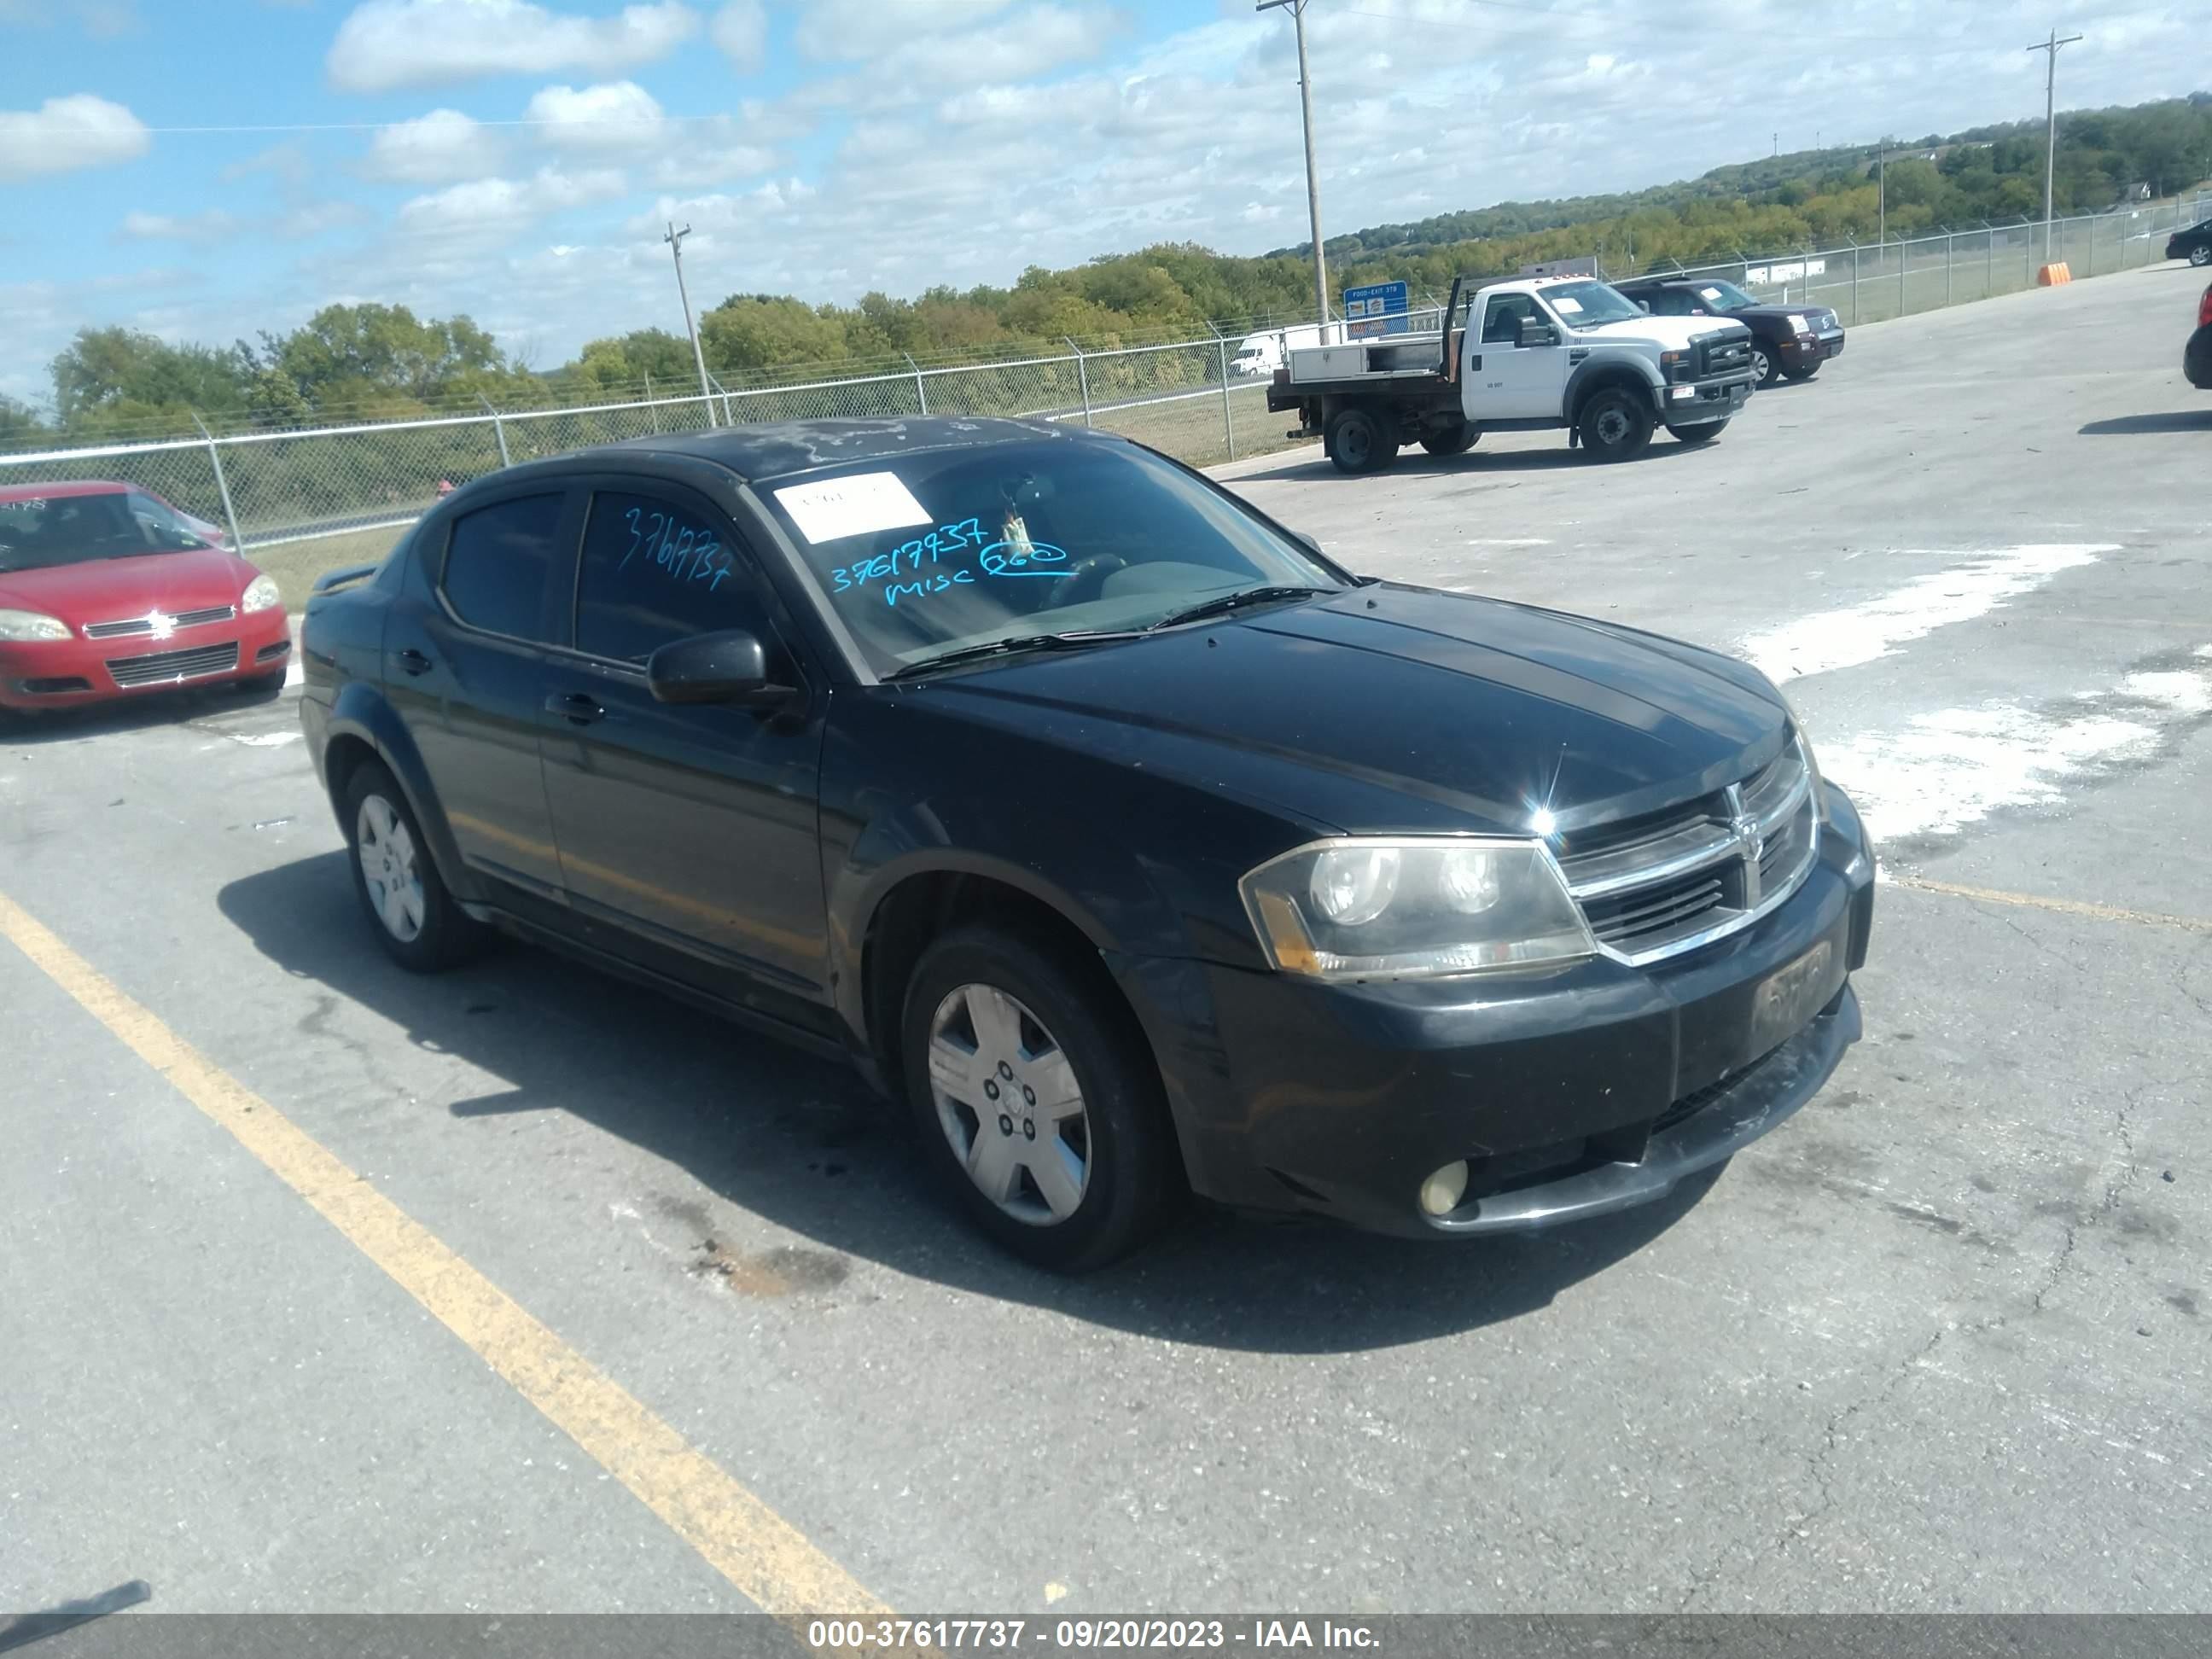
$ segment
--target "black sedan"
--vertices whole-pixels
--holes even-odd
[[[1834,311],[1827,307],[1763,303],[1733,283],[1718,279],[1646,277],[1614,283],[1616,289],[1654,314],[1689,317],[1723,315],[1751,329],[1756,385],[1764,390],[1784,380],[1810,380],[1826,362],[1843,353],[1846,335]]]
[[[2171,259],[2186,259],[2191,265],[2199,267],[2212,266],[2212,219],[2208,219],[2191,226],[2179,228],[2172,234],[2165,251],[2165,257]]]
[[[499,471],[441,502],[377,568],[337,574],[307,607],[302,717],[374,935],[410,969],[452,963],[495,927],[545,943],[855,1062],[911,1113],[931,1159],[986,1231],[1038,1263],[1094,1266],[1139,1243],[1186,1188],[1237,1207],[1308,1212],[1404,1234],[1448,1237],[1543,1225],[1645,1201],[1772,1128],[1815,1094],[1860,1029],[1850,976],[1867,956],[1875,871],[1866,836],[1771,683],[1734,659],[1604,623],[1354,576],[1203,477],[1126,441],[1042,423],[927,419],[743,428],[604,448]]]

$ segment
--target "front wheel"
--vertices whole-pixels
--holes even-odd
[[[1686,426],[1671,429],[1674,437],[1685,445],[1698,446],[1706,444],[1717,438],[1729,423],[1727,419],[1693,426]]]
[[[1819,373],[1820,364],[1817,362],[1804,365],[1786,368],[1783,371],[1786,379],[1794,383],[1808,381]]]
[[[2201,245],[2191,249],[2188,257],[2189,264],[2194,267],[2204,267],[2212,264],[2212,245]]]
[[[974,1222],[1003,1248],[1036,1265],[1064,1273],[1091,1270],[1128,1252],[1158,1230],[1179,1184],[1167,1107],[1141,1032],[1106,981],[1036,939],[978,926],[948,933],[927,949],[909,981],[901,1024],[901,1052],[906,1092],[928,1158]]]
[[[1330,417],[1325,433],[1325,447],[1329,459],[1341,472],[1355,475],[1376,471],[1392,464],[1396,457],[1396,446],[1373,414],[1363,408],[1353,406],[1341,409]]]
[[[1441,458],[1463,453],[1475,444],[1480,434],[1480,428],[1462,420],[1455,426],[1423,434],[1419,441],[1422,447],[1431,455]]]
[[[1644,398],[1617,386],[1596,392],[1584,403],[1577,422],[1583,449],[1595,459],[1607,462],[1623,461],[1641,453],[1650,442],[1656,422],[1654,416]]]
[[[433,972],[464,960],[481,945],[485,929],[459,909],[435,867],[418,822],[392,775],[379,762],[362,763],[348,781],[342,811],[356,895],[386,951],[402,966],[416,972]]]
[[[1782,377],[1783,372],[1778,355],[1764,342],[1754,340],[1751,348],[1751,363],[1757,389],[1767,389],[1776,385]]]

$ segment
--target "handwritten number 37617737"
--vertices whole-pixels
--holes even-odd
[[[682,525],[673,515],[633,507],[623,513],[624,522],[629,526],[631,538],[617,568],[624,568],[641,552],[650,556],[655,568],[671,579],[680,582],[704,581],[713,592],[731,572],[731,556],[711,534]]]

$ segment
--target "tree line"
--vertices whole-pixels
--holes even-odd
[[[690,341],[659,327],[591,340],[569,363],[539,372],[513,358],[468,317],[419,319],[404,306],[327,306],[295,331],[223,347],[169,343],[129,328],[85,329],[51,362],[51,411],[0,398],[0,446],[189,434],[192,413],[217,430],[277,429],[473,410],[481,398],[504,410],[544,409],[696,390]],[[1454,276],[1508,274],[1528,264],[1596,254],[1609,272],[1755,257],[1873,239],[1880,222],[1892,237],[2040,215],[2045,145],[2041,123],[2023,121],[1889,144],[1880,180],[1864,146],[1763,158],[1640,192],[1500,205],[1360,231],[1328,242],[1333,289],[1403,277],[1417,292],[1443,292]],[[814,303],[793,295],[735,294],[700,315],[701,345],[713,374],[731,388],[1063,351],[1069,338],[1092,350],[1210,337],[1210,325],[1232,331],[1307,320],[1312,302],[1308,251],[1303,245],[1258,257],[1224,257],[1197,245],[1160,245],[1056,270],[1032,265],[1009,287],[933,288],[911,301],[872,292],[851,305]],[[2052,190],[2060,214],[2101,211],[2143,192],[2166,196],[2212,175],[2212,92],[2188,98],[2063,115]],[[1170,353],[1158,364],[1117,359],[1117,379],[1140,390],[1147,374],[1188,376],[1193,367]]]

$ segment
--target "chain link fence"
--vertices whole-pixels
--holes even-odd
[[[1231,361],[1243,334],[1217,331],[1212,338],[1086,350],[1068,341],[1064,353],[973,364],[910,363],[907,372],[740,387],[580,407],[483,412],[288,432],[253,433],[0,455],[0,487],[93,478],[135,483],[233,535],[249,550],[347,538],[328,562],[370,556],[367,544],[416,519],[449,486],[514,464],[599,444],[732,425],[796,420],[929,414],[1019,416],[1080,423],[1140,441],[1198,465],[1284,447],[1286,420],[1265,410],[1266,376],[1240,376]],[[1668,274],[1726,277],[1762,299],[1832,307],[1848,327],[2032,288],[2045,258],[2044,225],[2025,222],[1877,243],[1662,270]],[[2060,222],[2051,228],[2049,262],[2065,262],[2078,280],[2160,261],[2171,231],[2202,218],[2209,203],[2202,198]],[[1433,307],[1407,314],[1409,331],[1436,331],[1439,312]]]

